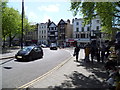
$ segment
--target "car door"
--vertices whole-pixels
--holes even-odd
[[[39,57],[43,57],[43,51],[41,47],[38,47],[39,55]]]
[[[35,53],[35,57],[38,58],[42,57],[41,56],[41,49],[39,47],[35,47],[34,49]]]
[[[35,46],[33,50],[34,54],[33,52],[33,58],[38,58],[38,48],[36,47]]]

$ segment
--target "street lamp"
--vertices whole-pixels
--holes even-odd
[[[91,41],[91,36],[92,24],[92,19],[90,19],[90,43]]]
[[[21,50],[23,47],[23,23],[24,11],[24,0],[22,0],[22,28],[21,41]]]

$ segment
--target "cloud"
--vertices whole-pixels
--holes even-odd
[[[31,21],[29,22],[33,22],[37,20],[38,18],[38,16],[33,12],[29,12],[28,19],[29,20]]]
[[[53,12],[59,12],[59,4],[54,4],[56,5],[50,5],[38,7],[38,8],[40,11]]]

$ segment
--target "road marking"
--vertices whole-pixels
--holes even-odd
[[[49,75],[53,73],[53,71],[57,70],[70,60],[72,57],[70,57],[64,61],[51,70],[39,77],[23,85],[19,87],[17,87],[19,88],[14,90],[17,90],[21,88],[29,88],[27,87],[31,86],[41,80],[45,78],[45,76],[46,78],[48,74]]]
[[[15,59],[13,57],[12,59],[6,61],[2,61],[1,60],[0,65],[2,65]]]

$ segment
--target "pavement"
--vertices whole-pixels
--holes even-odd
[[[43,75],[28,83],[18,88],[30,88],[28,89],[39,88],[57,89],[66,88],[94,88],[94,90],[98,89],[99,88],[107,88],[107,86],[104,82],[104,80],[108,77],[106,72],[104,68],[104,64],[100,62],[99,63],[95,61],[94,62],[94,63],[89,62],[85,62],[84,59],[84,49],[81,49],[79,55],[79,62],[76,62],[75,57],[72,56],[73,52],[73,48],[68,48],[64,50],[70,51],[71,57],[67,59],[63,62],[58,65],[58,66],[54,68],[50,71]],[[3,54],[1,60],[6,57],[14,57],[15,53],[20,49],[15,49],[17,50],[14,50],[10,53]]]
[[[0,53],[0,60],[9,59],[10,58],[14,58],[16,53],[20,50],[20,47],[16,47],[14,48],[8,49],[5,51],[2,52],[4,53]]]

